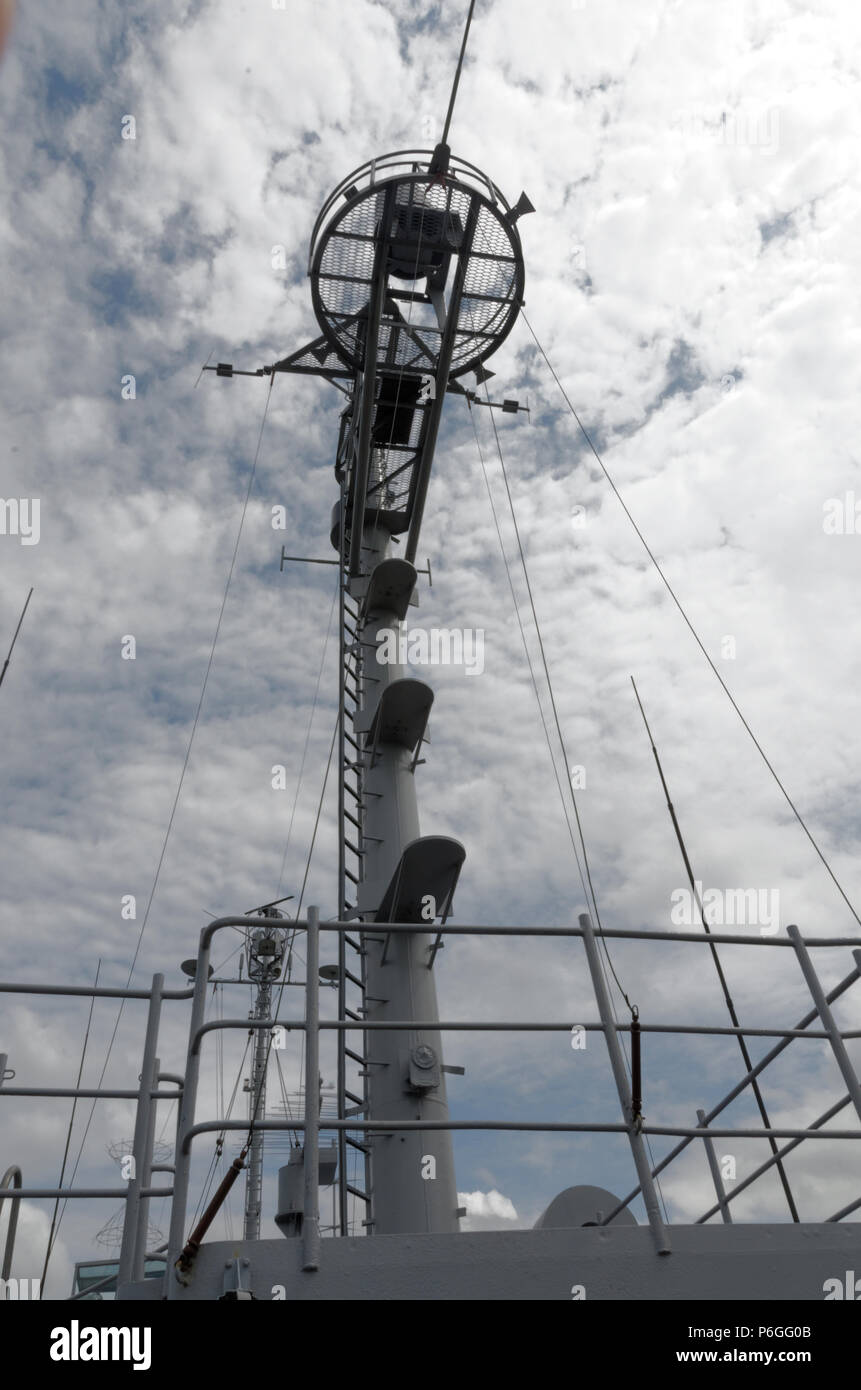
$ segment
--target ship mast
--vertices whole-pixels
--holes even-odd
[[[409,610],[418,604],[416,554],[445,398],[457,394],[472,406],[478,396],[459,379],[472,374],[479,385],[491,375],[482,365],[508,335],[523,304],[524,269],[516,220],[533,208],[524,194],[513,208],[484,172],[451,154],[447,139],[475,0],[470,8],[441,142],[433,150],[401,151],[370,161],[346,177],[325,202],[312,233],[308,270],[320,337],[255,375],[283,372],[322,375],[346,393],[335,467],[340,492],[329,531],[339,567],[340,662],[338,744],[339,861],[338,918],[356,924],[356,933],[339,933],[337,1098],[339,1120],[449,1122],[445,1068],[440,1042],[434,966],[466,850],[455,838],[420,834],[417,791],[433,697],[431,686],[406,670],[400,638]],[[338,1207],[340,1234],[446,1233],[458,1230],[457,1197],[450,1130],[351,1133],[338,1129]],[[386,925],[425,923],[426,934],[390,932]],[[233,366],[218,364],[218,375],[233,376]],[[363,1179],[351,1171],[358,1153]]]
[[[315,308],[328,343],[355,374],[349,403],[343,414],[336,470],[342,493],[330,528],[341,570],[340,806],[341,814],[341,919],[359,918],[360,938],[343,941],[339,991],[342,1020],[409,1024],[405,1030],[367,1029],[362,1043],[362,1097],[347,1091],[345,1058],[357,1056],[342,1032],[338,1090],[340,1116],[348,1116],[350,1103],[372,1120],[449,1121],[434,973],[439,927],[446,922],[465,852],[457,840],[420,834],[417,789],[434,692],[405,669],[400,635],[411,606],[417,604],[415,557],[443,406],[447,393],[467,394],[456,378],[479,367],[509,330],[522,299],[523,270],[515,214],[480,172],[455,163],[442,143],[430,155],[392,156],[356,171],[325,207],[312,242],[311,274]],[[459,1227],[451,1132],[441,1129],[375,1135],[365,1145],[367,1227],[373,1234],[451,1232]],[[389,933],[385,924],[429,922],[427,934]],[[347,1136],[341,1137],[341,1223],[344,1230]],[[348,982],[359,983],[358,998],[348,1005]],[[403,557],[395,548],[405,538]]]

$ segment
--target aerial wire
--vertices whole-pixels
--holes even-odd
[[[196,381],[193,389],[196,389],[200,382],[206,369],[210,362],[213,355],[216,350],[217,349],[213,348],[206,360],[206,362],[202,368]]]
[[[39,1298],[42,1299],[50,1259],[59,1229],[58,1214],[59,1198],[55,1198],[47,1245],[39,1287]],[[80,1087],[86,1055],[96,997],[94,993],[90,999],[90,1004],[75,1089]],[[58,1186],[61,1190],[70,1147],[78,1097],[74,1096],[65,1143]],[[101,964],[101,958],[98,959],[93,988],[97,988]]]
[[[142,923],[138,936],[125,987],[128,989],[133,976],[163,865],[198,725],[235,567],[240,543],[254,482],[276,374],[272,372],[270,379],[253,459],[223,596],[199,699],[195,713],[180,775]],[[120,1003],[96,1090],[100,1089],[106,1072],[126,1002],[123,998]],[[94,1097],[76,1157],[69,1186],[73,1185],[98,1100]],[[57,1224],[57,1233],[66,1208],[65,1202]]]
[[[131,965],[128,978],[129,983],[133,975],[160,875],[190,758],[193,743],[203,705],[235,567],[240,543],[254,481],[275,378],[274,372],[271,376],[257,442],[224,591],[200,695],[195,713],[191,731],[152,886]],[[121,1001],[120,1014],[125,1001]]]
[[[10,644],[9,650],[0,674],[0,684],[1,686],[11,660],[13,650],[25,616],[34,589],[31,587],[25,601],[23,609]]]
[[[671,798],[657,749],[635,681],[631,676],[631,681],[653,753],[670,816],[682,856],[693,899],[698,906],[703,927],[708,938],[710,950],[732,1024],[736,1028],[741,1027],[728,985],[706,917],[703,905],[696,888],[694,874],[680,826]],[[778,1156],[776,1166],[794,1223],[800,1219],[782,1161]],[[765,1128],[771,1129],[771,1123],[757,1078],[753,1076],[750,1084]],[[741,1033],[736,1033],[746,1071],[752,1073],[754,1068],[744,1037]],[[779,1155],[779,1148],[773,1136],[769,1134],[769,1142],[773,1155]]]
[[[498,431],[494,417],[494,412],[490,408],[490,415],[502,474],[522,567],[541,656],[557,733],[565,767],[567,772],[569,766],[568,755],[559,717],[541,629],[536,608],[524,550],[522,544],[513,499],[510,488]],[[583,856],[583,861],[589,888],[587,892],[575,843],[572,834],[572,844],[587,902],[591,899],[598,930],[597,939],[603,950],[606,962],[618,989],[630,1012],[633,1024],[636,1026],[639,1016],[637,1007],[631,1003],[627,993],[622,985],[612,961],[607,943],[603,935],[600,914],[588,860],[588,853],[574,790],[569,779],[569,791],[575,815]],[[656,1176],[656,1188],[667,1218],[667,1210],[659,1178]],[[633,1081],[633,1070],[622,1040],[622,1049],[628,1071]],[[648,1135],[644,1137],[651,1165],[654,1169],[654,1160]],[[618,1017],[608,982],[608,990],[615,1021],[618,1026]],[[489,393],[486,380],[484,386],[486,404],[490,407]],[[606,971],[601,960],[599,947],[599,959],[606,981]],[[551,748],[551,759],[556,773],[555,761]],[[566,820],[571,834],[571,828],[566,809]],[[532,665],[527,650],[527,658],[532,671]],[[515,610],[517,613],[517,603],[515,597]],[[500,537],[501,545],[501,536],[497,526],[497,533]],[[542,721],[544,723],[543,711],[541,711]],[[514,597],[513,585],[511,593]],[[538,693],[536,684],[536,698]],[[481,457],[480,445],[479,452]]]
[[[216,1137],[207,1188],[199,1198],[192,1224],[196,1222],[198,1214],[206,1201],[214,1176],[214,1168],[221,1157],[224,1143],[226,1138],[226,1130],[222,1130]],[[245,1046],[224,1118],[229,1119],[232,1113],[250,1044],[253,1030],[248,1029]]]
[[[489,410],[504,484],[540,652],[558,739],[567,774],[570,764],[558,710],[524,550],[500,440],[493,410]],[[639,1019],[638,1007],[632,1003],[617,974],[603,931],[598,904],[591,873],[585,837],[570,774],[567,780],[582,850],[585,872],[597,927],[597,939],[603,950],[607,966],[630,1013],[633,1025],[637,1026]],[[667,1221],[668,1214],[659,1178],[655,1179],[659,1198]],[[649,1136],[644,1137],[651,1168],[655,1166]],[[633,1069],[622,1040],[622,1051],[629,1074],[633,1078]],[[608,993],[617,1027],[618,1017],[608,981]],[[486,380],[484,386],[487,405],[491,407]],[[598,957],[606,981],[606,976],[599,950]]]
[[[326,767],[305,868],[296,915],[299,920],[318,830],[320,822],[339,724],[337,719],[330,744]],[[270,1030],[265,1062],[260,1081],[255,1095],[251,1097],[251,1106],[249,1127],[242,1153],[243,1156],[251,1142],[268,1072],[268,1064],[273,1050],[275,1029]],[[281,1005],[287,981],[287,971],[285,967],[281,981],[276,1005],[272,1015],[273,1024],[279,1019]],[[292,942],[296,935],[296,927],[288,941],[288,950],[292,950]],[[300,1090],[303,1064],[304,1051],[300,1056]],[[289,1022],[284,1025],[289,1030]],[[249,1029],[249,1040],[252,1033]]]
[[[515,614],[524,648],[531,680],[551,760],[553,770],[579,874],[584,896],[588,904],[589,896],[575,838],[551,740],[550,733],[539,694],[537,680],[520,612],[510,567],[505,550],[495,504],[493,498],[483,453],[472,409],[468,402],[478,453],[498,540],[512,598]]]
[[[317,705],[330,637],[332,620],[339,590],[340,576],[338,576],[330,608],[322,655],[317,677],[305,738],[301,761],[280,869],[277,893],[280,897],[286,863],[298,801],[303,779],[313,720]]]
[[[526,587],[547,686],[557,734],[566,770],[570,767],[567,749],[561,725],[543,639],[519,528],[494,413],[491,408],[490,414],[500,465]],[[569,774],[568,778],[570,794],[582,850],[585,873],[598,930],[602,931],[600,915],[578,806]],[[611,971],[621,994],[633,1017],[634,1007],[620,982],[610,959],[606,943],[601,937]],[[486,381],[484,387],[488,406],[491,405]]]
[[[283,1104],[285,1109],[285,1118],[289,1121],[293,1120],[292,1108],[286,1087],[280,1055],[277,1049],[275,1055]],[[295,1147],[299,1146],[298,1130],[293,1129],[292,1133],[295,1141]]]
[[[717,668],[624,500],[591,437],[575,409],[534,329],[521,306],[521,315],[584,438],[677,609],[719,683],[805,834],[856,922],[861,926],[861,918],[849,899],[814,837]]]

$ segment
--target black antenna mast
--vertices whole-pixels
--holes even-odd
[[[667,805],[684,863],[693,899],[699,910],[703,927],[707,935],[712,936],[697,889],[691,864],[648,721],[633,678],[631,677],[632,684],[649,739],[666,799]],[[714,942],[710,941],[710,950],[719,979],[733,1027],[741,1027]],[[793,1220],[799,1222],[799,1216],[782,1162],[778,1157],[776,1166]],[[765,1127],[770,1130],[771,1125],[757,1078],[753,1077],[750,1083]],[[743,1035],[740,1031],[736,1034],[744,1063],[748,1072],[753,1072],[753,1064]],[[778,1147],[773,1135],[769,1135],[769,1144],[773,1155],[777,1155]]]
[[[459,84],[460,77],[466,49],[470,27],[475,5],[475,0],[471,0],[466,22],[462,44],[455,74],[447,113],[440,144],[446,145],[447,141]]]
[[[8,654],[0,674],[0,684],[1,686],[11,660],[12,652],[20,630],[34,589],[31,586],[11,642]]]

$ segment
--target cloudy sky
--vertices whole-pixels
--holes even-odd
[[[335,183],[370,156],[438,139],[466,6],[366,0],[150,0],[145,6],[23,1],[0,70],[2,499],[40,505],[37,530],[5,508],[0,619],[5,654],[29,588],[35,591],[3,688],[2,978],[86,982],[125,984],[154,881],[210,654],[265,404],[261,381],[197,376],[208,357],[254,369],[316,336],[305,263],[314,216]],[[859,10],[847,1],[479,0],[450,143],[486,171],[512,201],[524,188],[538,211],[522,221],[528,317],[652,550],[854,907],[860,912],[856,607],[861,558],[859,438]],[[586,769],[579,800],[603,925],[665,930],[684,873],[629,678],[638,680],[697,877],[709,888],[778,893],[780,934],[795,921],[811,936],[861,933],[669,598],[521,322],[493,361],[492,392],[529,401],[531,415],[496,417],[570,761]],[[300,890],[334,721],[336,677],[331,568],[279,568],[280,549],[326,557],[340,395],[321,380],[277,379],[211,674],[135,971],[136,984],[162,969],[173,988],[207,918]],[[485,673],[438,668],[432,743],[420,782],[423,831],[456,835],[469,851],[455,905],[459,922],[567,924],[585,908],[465,406],[454,398],[447,406],[419,554],[431,557],[435,584],[420,594],[423,624],[484,630]],[[452,1036],[449,1095],[455,1117],[617,1121],[619,1111],[602,1043],[575,1053],[566,1034]],[[475,1227],[531,1225],[558,1190],[598,1182],[623,1196],[635,1183],[625,1138],[477,1134],[456,1139],[458,1185]],[[581,945],[456,938],[438,960],[443,1018],[596,1019]],[[644,1022],[728,1023],[714,967],[699,945],[616,943],[612,962]],[[649,1035],[644,1046],[644,1112],[652,1124],[690,1124],[738,1079],[736,1042]],[[20,1085],[74,1085],[88,1015],[85,1001],[13,999],[4,1003],[1,1045]],[[725,947],[721,955],[742,1021],[791,1027],[810,1004],[792,951]],[[793,1044],[764,1083],[773,1123],[809,1123],[844,1093],[826,1043]],[[65,1101],[6,1101],[2,1164],[21,1163],[27,1185],[56,1183],[70,1109]],[[823,1219],[858,1195],[847,1143],[815,1141],[786,1163],[803,1220]],[[65,1214],[48,1292],[67,1293],[73,1260],[103,1254],[94,1237],[119,1204],[78,1202]],[[131,1134],[131,1108],[111,1101],[96,1107],[75,1183],[120,1183],[105,1147]],[[691,1150],[661,1183],[670,1220],[694,1220],[713,1200],[704,1153]],[[532,656],[537,650],[488,411],[476,419]],[[331,917],[337,904],[334,784],[327,798],[305,898]],[[106,1074],[116,1085],[135,1085],[143,1039],[142,1006],[127,1007]],[[50,1204],[32,1202],[22,1216],[16,1274],[39,1275]],[[774,1176],[738,1200],[736,1220],[787,1219]],[[97,1081],[117,1015],[109,1000],[95,1007],[84,1076]],[[181,1066],[187,1017],[178,1004],[165,1006],[162,1064]],[[764,1158],[764,1142],[719,1141],[742,1176]],[[852,969],[848,947],[813,956],[829,987]],[[321,660],[324,670],[282,878],[282,863]],[[222,1047],[228,1097],[245,1042],[233,1034]],[[213,1044],[200,1116],[220,1105]],[[861,1028],[858,988],[836,1007],[841,1024]],[[211,1007],[243,1017],[249,993],[235,989]],[[725,1112],[732,1123],[756,1122],[748,1099]],[[90,1107],[80,1107],[71,1152],[77,1155]],[[232,934],[219,940],[216,964],[242,943]],[[175,1113],[163,1104],[158,1128],[171,1140]],[[272,765],[287,767],[286,790],[272,790]],[[242,1226],[237,1200],[217,1235]],[[275,505],[287,508],[287,533],[270,526]],[[123,895],[135,895],[137,919],[121,918]],[[198,1145],[197,1182],[212,1153]]]

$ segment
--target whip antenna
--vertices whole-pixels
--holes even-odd
[[[470,26],[475,5],[475,0],[471,0],[466,22],[462,44],[455,74],[447,113],[440,144],[446,145],[447,141],[463,63],[467,44]]]
[[[12,640],[7,657],[0,673],[0,683],[1,685],[11,660],[13,650],[25,616],[34,589],[31,587],[26,600],[14,634]]]
[[[657,749],[634,679],[630,677],[657,767],[668,809],[684,863],[693,901],[698,908],[705,933],[711,938],[712,933],[708,924],[702,900],[697,890],[696,881],[678,819],[674,808]],[[768,1133],[769,1146],[775,1158],[777,1171],[785,1194],[793,1222],[797,1223],[800,1219],[784,1166],[778,1156],[778,1147],[773,1134]],[[728,984],[714,942],[710,940],[710,950],[733,1027],[741,1028]],[[771,1131],[771,1124],[759,1084],[756,1077],[752,1075],[750,1085],[765,1128]],[[754,1071],[752,1060],[743,1034],[739,1031],[736,1035],[744,1064],[749,1074]]]

